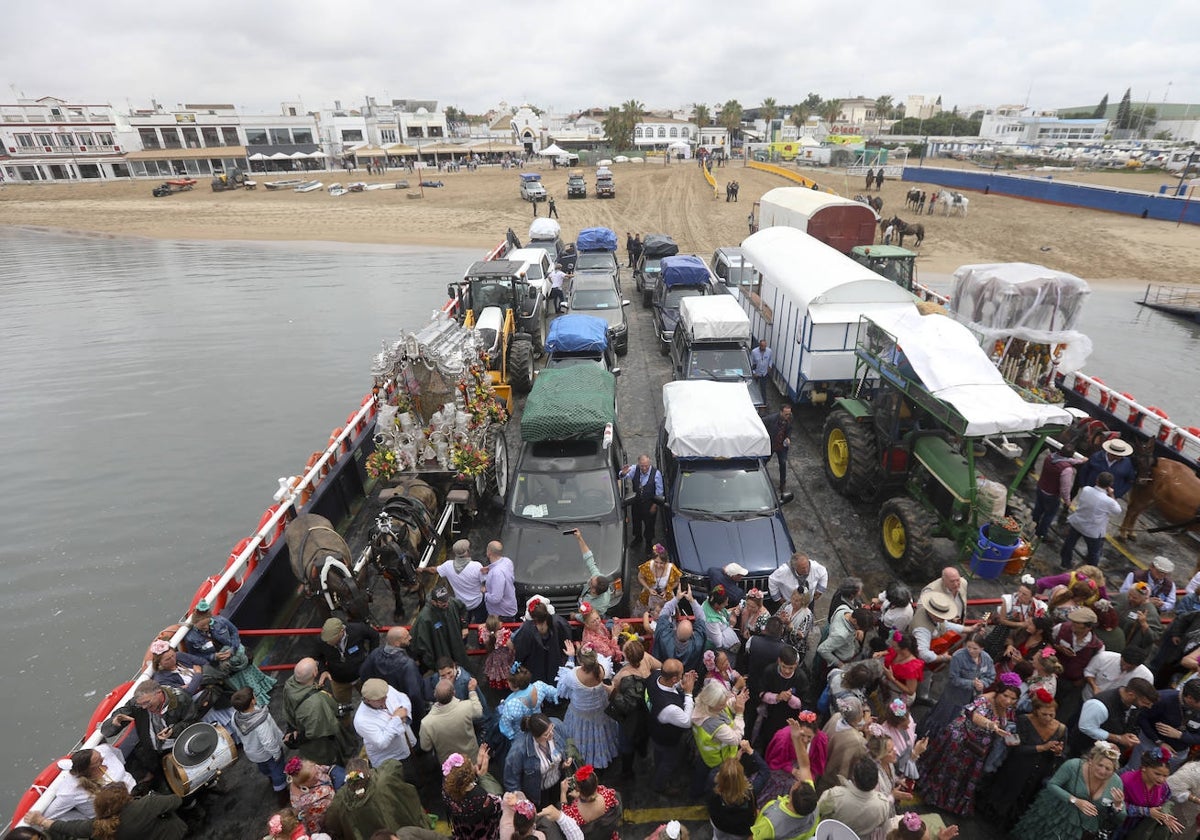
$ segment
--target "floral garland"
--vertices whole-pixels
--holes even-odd
[[[469,377],[465,377],[458,383],[458,389],[463,398],[465,412],[471,416],[469,427],[474,431],[490,422],[503,423],[509,419],[508,409],[497,397],[487,372],[487,353],[481,353],[479,364],[471,365],[468,369]]]
[[[465,441],[454,446],[451,457],[451,464],[459,476],[470,478],[478,477],[484,474],[490,466],[492,461],[491,454]]]

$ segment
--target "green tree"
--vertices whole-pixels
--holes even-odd
[[[761,116],[768,124],[777,117],[780,111],[779,106],[774,98],[768,97],[763,100],[760,107]]]
[[[820,95],[816,93],[810,92],[802,104],[807,108],[809,113],[816,113],[819,109],[823,101],[824,101]]]
[[[1129,129],[1132,125],[1131,88],[1127,88],[1118,106],[1116,117],[1116,129]]]
[[[630,125],[627,130],[627,121],[620,108],[611,105],[607,110],[602,122],[606,137],[615,149],[620,150],[631,146],[633,125]]]
[[[1100,119],[1105,118],[1108,106],[1108,95],[1106,92],[1092,113],[1091,117],[1094,119]]]
[[[742,105],[735,98],[722,103],[718,117],[718,123],[729,131],[731,140],[740,127],[744,110]]]
[[[824,100],[819,107],[818,114],[828,125],[832,126],[841,117],[841,102],[838,98],[837,99]]]
[[[694,103],[693,108],[694,113],[693,117],[697,127],[701,129],[711,124],[711,113],[708,106],[700,103]]]
[[[468,115],[456,106],[447,106],[444,110],[445,117],[448,124],[468,122]]]
[[[882,130],[884,121],[891,118],[893,109],[893,96],[885,95],[876,98],[875,103],[876,116],[881,132]]]
[[[807,123],[812,111],[806,101],[792,106],[789,117],[792,124],[799,129],[803,129]]]

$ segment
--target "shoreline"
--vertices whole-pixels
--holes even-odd
[[[202,182],[194,190],[160,198],[151,197],[154,180],[57,184],[9,184],[0,189],[0,226],[26,231],[139,240],[228,241],[283,247],[465,249],[489,250],[511,229],[523,240],[533,217],[530,205],[519,198],[515,170],[483,169],[428,175],[445,183],[443,188],[371,191],[334,197],[323,191],[305,194],[261,189],[267,179],[256,173],[260,189],[213,193]],[[917,258],[918,273],[951,274],[962,264],[1029,262],[1072,273],[1096,284],[1129,286],[1200,282],[1178,276],[1200,246],[1200,232],[1195,227],[971,192],[969,217],[922,215],[919,220],[928,232]],[[713,170],[719,187],[731,180],[740,181],[742,202],[726,202],[715,196],[693,162],[615,166],[617,197],[611,200],[565,198],[566,168],[540,170],[549,194],[555,197],[564,240],[571,240],[582,227],[603,226],[616,230],[622,254],[625,233],[668,233],[679,243],[681,252],[698,254],[705,262],[717,247],[740,244],[747,234],[747,215],[762,193],[791,183],[775,175],[732,165]],[[1125,189],[1148,190],[1162,180],[1160,175],[1076,171],[1069,180],[1109,184],[1117,176]],[[919,221],[903,204],[908,189],[934,189],[918,182],[886,181],[883,186],[884,214]],[[321,179],[392,183],[407,174],[311,173]],[[843,170],[806,170],[806,174],[846,191],[859,186]],[[584,173],[592,189],[591,171]],[[536,207],[544,217],[546,204]]]

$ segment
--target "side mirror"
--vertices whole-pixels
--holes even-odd
[[[795,497],[794,492],[788,491],[781,494],[780,499],[780,504],[787,504],[793,501]]]
[[[629,300],[622,300],[622,307],[627,307],[631,305],[631,301]]]
[[[615,377],[619,376],[621,372],[620,366],[615,368],[611,369],[610,373]]]

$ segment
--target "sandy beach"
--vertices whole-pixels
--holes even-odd
[[[417,179],[399,172],[382,175],[317,173],[323,182],[387,182],[406,177],[415,186],[408,190],[382,190],[331,197],[324,190],[306,194],[262,189],[261,184],[279,176],[256,175],[260,188],[213,194],[205,178],[192,191],[155,199],[150,193],[157,181],[29,185],[11,184],[0,187],[0,224],[64,229],[155,238],[288,241],[297,240],[490,248],[509,226],[523,238],[533,215],[529,204],[519,199],[517,171],[490,168],[426,176],[444,182],[444,188],[417,190]],[[922,216],[927,235],[918,262],[920,271],[946,274],[967,263],[1028,261],[1071,272],[1092,281],[1197,282],[1197,278],[1180,269],[1194,262],[1200,234],[1196,227],[968,192],[969,217]],[[664,164],[615,164],[616,199],[566,200],[567,169],[543,169],[543,182],[555,199],[566,239],[584,227],[599,225],[614,228],[623,242],[625,232],[672,234],[684,250],[707,258],[717,246],[738,244],[747,235],[747,216],[755,200],[768,190],[791,182],[735,164],[714,170],[722,195],[716,199],[694,162]],[[1158,192],[1166,174],[1103,172],[1052,172],[1055,178]],[[889,181],[883,186],[884,213],[916,221],[903,207],[906,190],[920,183]],[[846,196],[861,191],[862,181],[839,170],[816,170],[807,173]],[[741,183],[739,203],[726,203],[722,185],[731,179]],[[591,169],[584,169],[591,189]]]

